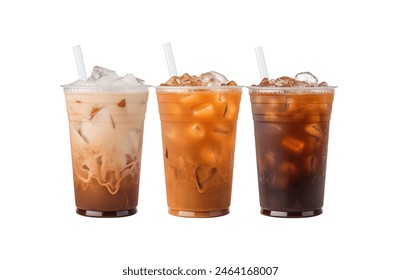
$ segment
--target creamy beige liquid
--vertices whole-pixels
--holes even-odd
[[[73,169],[76,204],[78,210],[89,211],[109,212],[130,210],[135,211],[138,201],[138,194],[144,120],[148,95],[147,88],[141,92],[131,93],[133,92],[119,93],[111,92],[69,93],[65,94],[69,119]]]

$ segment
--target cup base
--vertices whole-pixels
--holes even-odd
[[[191,211],[177,210],[169,208],[168,213],[175,216],[191,218],[207,218],[223,216],[229,214],[229,209],[218,210],[210,211]]]
[[[90,217],[105,218],[109,218],[122,217],[129,216],[133,215],[137,213],[137,209],[135,208],[127,210],[117,211],[101,211],[85,210],[77,208],[76,213],[83,216]]]
[[[261,212],[261,214],[268,216],[274,217],[285,218],[298,218],[311,217],[319,215],[323,213],[322,209],[313,210],[307,211],[299,211],[295,212],[281,211],[276,211],[264,209],[262,207]]]

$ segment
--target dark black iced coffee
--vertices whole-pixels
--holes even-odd
[[[322,213],[324,194],[329,125],[334,94],[334,87],[330,87],[325,84],[315,84],[286,77],[283,77],[273,81],[265,80],[258,86],[250,87],[250,94],[254,123],[261,213],[269,216],[286,217],[305,217],[318,215]],[[304,77],[308,77],[308,73],[303,73]]]

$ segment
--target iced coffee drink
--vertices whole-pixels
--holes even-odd
[[[307,72],[298,73],[295,78],[283,77],[273,80],[264,79],[260,84],[249,88],[254,122],[261,213],[266,215],[280,217],[305,217],[318,215],[322,213],[324,195],[329,126],[335,87],[328,86],[325,82],[319,83],[316,77]]]
[[[231,198],[232,181],[237,119],[242,90],[234,82],[230,82],[222,75],[216,72],[208,72],[197,77],[186,74],[179,77],[175,76],[161,86],[156,88],[162,131],[163,152],[168,206],[170,214],[185,217],[214,217],[228,214]]]
[[[143,85],[143,81],[130,74],[120,78],[115,72],[101,67],[95,67],[88,81],[77,81],[64,87],[69,122],[75,196],[76,205],[78,214],[95,217],[117,217],[135,214],[137,210],[143,133],[146,108],[148,96],[148,86]]]

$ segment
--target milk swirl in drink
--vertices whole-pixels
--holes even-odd
[[[78,214],[89,216],[100,217],[110,217],[125,216],[135,214],[138,201],[138,196],[144,123],[148,94],[148,86],[144,86],[144,81],[130,74],[120,77],[115,72],[96,66],[87,81],[77,81],[64,87],[65,96],[69,121],[75,197]]]

